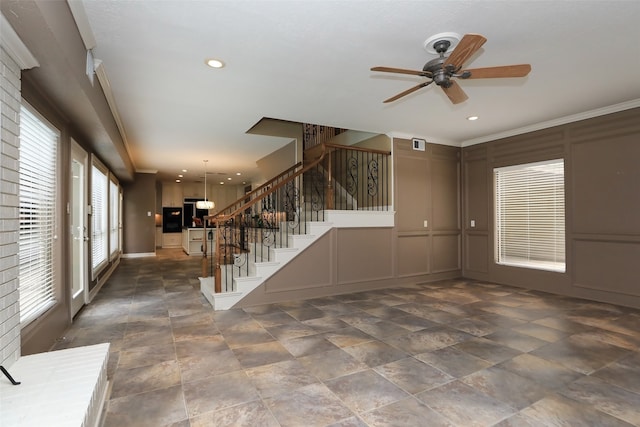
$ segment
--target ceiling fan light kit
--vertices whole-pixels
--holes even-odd
[[[420,76],[430,79],[383,101],[389,103],[412,93],[432,83],[440,86],[453,104],[464,102],[468,98],[466,94],[454,79],[504,78],[517,77],[525,77],[531,70],[530,64],[522,64],[472,69],[462,69],[463,65],[479,50],[486,41],[484,36],[477,34],[465,34],[448,56],[445,55],[456,40],[456,33],[441,33],[426,40],[425,49],[430,52],[431,50],[427,48],[427,44],[431,45],[433,52],[438,54],[438,57],[427,62],[421,71],[386,67],[372,67],[371,71],[387,72]]]

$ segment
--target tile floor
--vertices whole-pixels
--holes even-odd
[[[188,258],[179,250],[161,250],[155,258],[125,259],[91,305],[84,308],[58,348],[111,342],[109,370],[112,386],[103,421],[105,427],[302,426],[640,426],[640,310],[544,294],[500,285],[458,280],[217,312],[212,311],[200,294],[197,276],[200,258]]]

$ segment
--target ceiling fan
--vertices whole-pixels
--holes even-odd
[[[433,44],[434,51],[440,56],[427,62],[421,71],[387,67],[373,67],[370,71],[375,71],[415,75],[428,78],[428,80],[385,100],[384,103],[392,102],[416,91],[433,83],[441,87],[454,105],[463,102],[469,98],[454,79],[506,78],[511,77],[524,77],[530,72],[531,68],[530,64],[522,64],[492,67],[469,69],[462,69],[463,64],[487,41],[484,36],[477,34],[465,34],[453,51],[447,57],[445,54],[451,45],[451,40],[445,39],[436,40]]]

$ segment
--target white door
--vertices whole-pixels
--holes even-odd
[[[70,220],[70,246],[71,250],[70,267],[72,281],[71,296],[71,312],[72,318],[88,300],[88,238],[87,191],[88,153],[72,140],[70,192],[69,210]]]

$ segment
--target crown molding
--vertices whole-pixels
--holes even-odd
[[[467,140],[462,142],[461,146],[465,147],[504,138],[562,125],[592,118],[622,111],[634,108],[640,107],[640,99],[633,100],[601,108],[592,110],[539,123],[498,133],[493,134]]]

